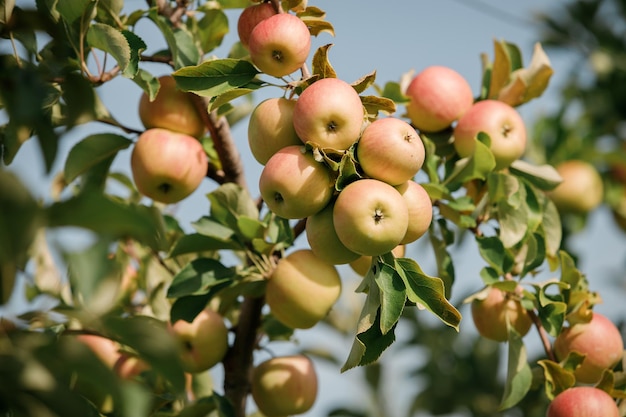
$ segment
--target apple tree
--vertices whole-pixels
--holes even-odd
[[[298,335],[321,323],[351,338],[335,368],[345,375],[363,368],[373,388],[381,381],[376,371],[404,323],[433,338],[418,343],[450,344],[463,319],[458,305],[451,303],[457,272],[451,252],[469,238],[485,264],[476,279],[476,291],[464,298],[480,339],[505,347],[506,378],[499,388],[496,375],[477,366],[471,374],[499,395],[491,413],[537,403],[548,416],[574,415],[567,410],[602,409],[602,416],[619,415],[618,402],[626,395],[620,365],[624,348],[617,326],[593,308],[602,299],[563,244],[562,213],[587,213],[601,203],[586,198],[602,181],[574,179],[555,161],[536,161],[528,154],[534,137],[517,108],[540,98],[554,73],[542,44],[537,43],[530,59],[514,43],[494,40],[492,54],[482,54],[482,76],[478,92],[454,69],[435,65],[415,74],[401,70],[396,80],[378,80],[376,71],[365,71],[358,80],[344,80],[331,63],[331,43],[312,49],[312,37],[335,34],[324,11],[305,0],[148,1],[141,5],[120,0],[83,0],[60,2],[42,0],[24,5],[5,0],[0,11],[1,35],[0,97],[3,114],[0,181],[0,297],[4,304],[23,296],[27,312],[3,319],[0,343],[0,410],[7,415],[225,416],[306,414],[316,403],[319,388],[313,350],[298,349]],[[39,199],[10,168],[24,144],[36,141],[45,171],[54,178],[50,199]],[[100,96],[115,80],[142,94],[136,110],[142,127],[124,125]],[[203,216],[188,222],[176,210],[205,183],[211,183]],[[258,177],[250,176],[230,127],[245,123],[250,153],[262,168]],[[50,237],[62,231],[86,234],[85,242],[68,250]],[[437,267],[429,272],[408,248],[424,244],[434,255]],[[524,337],[532,331],[537,333],[544,349],[540,358],[530,359]],[[230,29],[240,38],[223,57],[214,54]],[[342,316],[341,294],[350,289],[359,308]],[[63,152],[66,139],[86,126],[94,129]],[[264,357],[280,342],[292,345],[293,354]],[[127,171],[113,170],[114,160],[129,155]],[[354,289],[348,285],[347,272],[360,275]],[[259,197],[251,194],[249,181],[259,184]],[[587,202],[587,207],[572,207],[562,201]],[[331,415],[361,415],[355,412],[336,410]],[[261,101],[258,95],[269,90],[276,94]],[[226,12],[237,11],[237,21],[229,20]],[[438,324],[424,326],[425,314]],[[601,334],[602,353],[596,349]]]

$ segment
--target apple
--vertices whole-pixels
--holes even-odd
[[[474,299],[471,304],[471,312],[473,321],[478,332],[482,336],[493,341],[503,342],[508,340],[508,331],[507,322],[522,336],[526,335],[532,326],[532,320],[525,309],[520,302],[513,297],[512,294],[493,287],[487,290],[486,297]]]
[[[266,288],[266,301],[273,316],[282,323],[294,329],[304,329],[311,328],[326,316],[341,294],[341,280],[335,266],[320,259],[309,249],[298,249],[280,260],[268,278]]]
[[[293,121],[296,132],[304,144],[311,141],[324,148],[331,148],[339,150],[346,150],[357,141],[360,136],[365,116],[364,108],[358,93],[349,83],[337,78],[323,78],[308,86],[300,95],[294,108]]]
[[[604,370],[613,368],[622,358],[624,346],[620,331],[607,317],[597,312],[593,312],[592,319],[586,323],[578,323],[564,328],[554,341],[554,351],[558,360],[563,360],[573,351],[586,355],[581,364],[575,371],[577,381],[584,383],[595,383],[599,381]]]
[[[349,249],[361,255],[376,256],[389,252],[399,244],[407,233],[409,220],[408,207],[404,198],[396,188],[384,182],[374,179],[360,179],[349,184],[340,192],[336,200],[333,212],[333,220],[337,234],[341,242]]]
[[[392,117],[387,117],[376,120],[364,128],[356,149],[356,157],[365,175],[388,183],[395,186],[403,183],[413,178],[422,167],[425,156],[425,150],[421,139],[413,127],[403,120]]]
[[[269,17],[258,23],[252,30],[250,34],[248,47],[252,63],[262,72],[275,77],[282,77],[290,74],[302,67],[309,55],[311,44],[311,36],[307,25],[299,18],[294,15],[286,13],[280,13]]]
[[[170,330],[180,344],[181,352],[181,361],[186,372],[193,373],[203,372],[217,365],[224,357],[228,349],[228,331],[223,318],[219,313],[208,307],[201,312],[190,322],[180,319],[170,324]]]
[[[333,214],[334,204],[330,203],[321,211],[307,218],[306,225],[306,236],[310,247],[317,257],[326,262],[334,265],[345,264],[355,260],[361,256],[345,247],[338,238],[333,221]]]
[[[617,225],[622,231],[626,232],[626,187],[622,193],[620,198],[615,202],[611,208],[611,213],[614,220]]]
[[[583,160],[568,160],[558,164],[555,168],[563,180],[556,188],[548,193],[549,196],[556,206],[559,211],[563,213],[588,213],[598,207],[603,202],[603,182],[600,175],[593,165]]]
[[[118,357],[113,367],[115,373],[123,379],[130,380],[138,376],[145,371],[150,369],[149,365],[140,358],[136,356],[127,353],[122,351]]]
[[[357,259],[349,263],[349,266],[358,274],[363,277],[367,274],[372,265],[373,257],[371,256],[362,256]],[[397,246],[391,251],[396,258],[400,258],[404,257],[406,248],[403,244]]]
[[[289,355],[291,356],[274,357],[259,364],[253,369],[251,381],[251,390],[252,396],[259,410],[266,416],[273,416],[277,417],[301,414],[311,409],[316,400],[318,388],[318,381],[313,362],[307,357],[303,355]]]
[[[415,76],[407,87],[405,94],[410,100],[406,108],[408,117],[417,129],[427,132],[433,132],[440,131],[448,127],[462,116],[472,105],[474,100],[472,90],[466,79],[453,69],[442,66],[429,66]]]
[[[140,135],[134,146],[131,157],[131,167],[133,179],[140,193],[156,201],[169,204],[179,202],[196,190],[208,172],[208,158],[200,142],[195,138],[185,134],[173,132],[165,129],[155,128],[147,130]]]
[[[76,335],[76,339],[91,349],[96,355],[108,368],[113,369],[120,355],[120,347],[118,343],[108,338],[98,335],[84,334]]]
[[[496,162],[496,171],[507,167],[524,154],[527,140],[527,135],[525,123],[515,108],[501,101],[493,100],[483,100],[472,105],[458,121],[454,129],[454,147],[461,158],[470,157],[474,152],[477,135],[481,132],[486,133],[490,138],[490,148]]]
[[[400,193],[405,200],[408,207],[409,222],[407,231],[400,244],[408,244],[415,241],[425,234],[428,230],[432,221],[433,215],[433,205],[429,195],[422,185],[412,180],[409,180],[395,187]]]
[[[547,417],[620,417],[621,415],[618,407],[614,399],[605,391],[599,388],[588,386],[576,386],[571,388],[567,389],[556,395],[550,404],[547,411]]]
[[[270,98],[263,101],[255,107],[250,116],[248,127],[248,141],[251,152],[254,157],[260,164],[265,165],[271,156],[279,150],[287,146],[294,145],[301,145],[302,143],[295,131],[293,124],[293,113],[296,101],[280,97],[278,98]]]
[[[280,217],[288,219],[298,219],[307,217],[321,211],[330,201],[334,190],[330,172],[324,164],[316,161],[311,153],[307,153],[303,145],[293,145],[280,149],[268,160],[261,173],[259,180],[260,193],[269,209]]]
[[[255,26],[262,21],[276,14],[276,11],[270,1],[257,4],[254,4],[244,8],[239,17],[237,27],[237,31],[241,44],[246,48],[248,48],[250,35]]]
[[[199,138],[205,133],[206,127],[204,122],[194,103],[193,93],[183,91],[178,88],[175,80],[171,75],[166,75],[158,78],[160,85],[160,89],[152,102],[145,91],[140,98],[138,111],[140,119],[146,129],[157,128],[162,128]]]

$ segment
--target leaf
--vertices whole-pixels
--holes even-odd
[[[257,84],[251,83],[246,85],[246,87],[240,87],[230,90],[225,93],[219,95],[212,99],[207,110],[212,111],[218,109],[223,106],[238,98],[252,93],[261,87]]]
[[[455,189],[462,184],[473,179],[486,179],[488,174],[495,168],[495,159],[489,147],[477,139],[474,152],[472,156],[458,160],[455,164],[452,172],[445,178],[444,183],[450,190]]]
[[[376,77],[376,71],[372,71],[372,72],[362,77],[358,80],[351,84],[356,91],[360,94],[361,93],[371,86],[374,82]]]
[[[134,78],[137,74],[139,70],[139,65],[141,52],[146,50],[147,46],[143,40],[133,32],[124,29],[121,33],[122,33],[126,39],[130,48],[130,57],[129,62],[126,68],[123,68],[123,76],[130,78]]]
[[[551,401],[557,395],[565,390],[574,386],[577,381],[573,372],[566,370],[557,363],[548,359],[538,360],[537,363],[543,370],[543,374],[545,381],[544,387],[547,398]]]
[[[120,31],[113,27],[106,24],[96,22],[91,24],[88,29],[86,39],[89,45],[95,48],[99,49],[108,53],[114,57],[125,76],[133,75],[131,68],[130,74],[125,73],[131,61],[131,49],[127,37]],[[128,35],[134,42],[138,42],[139,38],[135,35],[134,36]],[[136,59],[135,66],[138,62],[138,52],[136,52]],[[145,44],[142,45],[145,49]]]
[[[528,363],[526,348],[520,335],[515,331],[514,327],[509,325],[507,379],[506,377],[505,388],[499,408],[501,410],[511,408],[524,398],[530,389],[532,382],[532,372]]]
[[[210,211],[212,218],[234,230],[238,230],[239,224],[239,216],[245,216],[249,218],[259,218],[259,210],[249,194],[249,192],[240,186],[233,183],[228,183],[222,185],[208,195],[211,206]]]
[[[537,166],[520,159],[513,162],[509,168],[509,171],[513,174],[525,179],[538,188],[545,191],[552,190],[562,182],[562,179],[554,167],[550,165],[543,165]]]
[[[307,26],[312,36],[316,36],[323,32],[328,32],[331,36],[335,36],[334,28],[331,23],[325,20],[326,13],[322,10],[318,8],[313,6],[308,6],[305,10],[297,12],[296,14]]]
[[[397,258],[395,261],[395,269],[404,282],[406,289],[407,298],[419,306],[423,306],[430,311],[448,326],[452,327],[458,331],[461,318],[461,314],[445,297],[445,292],[443,281],[439,278],[429,276],[425,274],[414,260],[407,258]]]
[[[197,295],[201,295],[206,293],[215,286],[222,286],[231,282],[236,276],[236,270],[225,266],[217,260],[209,258],[199,258],[190,262],[179,272],[174,277],[167,292],[168,298],[176,298],[184,296]]]
[[[396,110],[396,106],[394,102],[390,99],[383,97],[375,96],[369,95],[371,96],[361,96],[361,101],[364,107],[365,107],[366,113],[370,119],[375,119],[380,111],[386,114],[393,114]]]
[[[397,82],[386,82],[380,96],[388,98],[399,104],[404,104],[408,103],[410,99],[406,96],[401,88],[400,84]]]
[[[69,153],[65,162],[64,173],[64,178],[67,183],[70,183],[79,176],[100,162],[122,150],[128,148],[133,142],[129,139],[119,135],[106,133],[94,134],[87,137],[73,146]]]
[[[510,57],[505,42],[494,40],[494,60],[491,69],[489,91],[489,98],[492,99],[497,97],[500,91],[508,82],[512,68],[511,58]]]
[[[510,271],[514,261],[510,254],[506,250],[501,240],[497,237],[493,236],[494,237],[477,237],[476,241],[478,245],[479,251],[484,260],[500,275]]]
[[[189,66],[197,65],[200,58],[200,54],[196,45],[193,37],[182,25],[177,28],[172,27],[171,22],[166,17],[159,15],[157,8],[150,8],[148,16],[157,26],[164,36],[173,59],[175,69],[183,68]]]
[[[50,227],[74,226],[88,229],[100,234],[116,238],[125,238],[130,237],[157,250],[164,250],[166,246],[165,232],[161,215],[158,209],[145,206],[124,203],[112,199],[98,192],[87,192],[64,201],[52,204],[47,210],[48,219]]]
[[[313,56],[312,61],[312,73],[320,76],[320,78],[337,78],[336,72],[330,63],[328,57],[328,53],[329,49],[334,45],[328,44],[322,46],[318,48]]]
[[[198,22],[198,37],[200,40],[200,47],[205,54],[220,46],[225,36],[229,30],[227,15],[220,9],[216,8],[212,8],[204,11],[204,15]]]
[[[252,81],[259,72],[250,62],[244,60],[228,58],[205,61],[199,65],[193,65],[182,68],[176,71],[172,74],[180,88],[185,91],[190,91],[205,97],[213,97],[221,95],[235,89],[246,85]]]
[[[173,246],[168,255],[171,258],[186,254],[220,250],[224,249],[239,250],[242,248],[238,243],[231,240],[224,240],[198,233],[194,234],[187,234],[180,237]]]
[[[555,205],[547,196],[544,201],[543,216],[541,225],[543,234],[545,238],[546,252],[549,256],[556,257],[561,246],[562,234],[562,229],[560,216],[558,210]]]
[[[380,330],[383,336],[394,328],[398,321],[404,309],[406,297],[406,290],[401,278],[396,272],[392,265],[383,262],[379,262],[372,268],[374,271],[374,280],[380,292]]]

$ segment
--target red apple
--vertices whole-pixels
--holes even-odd
[[[557,165],[556,168],[563,180],[556,188],[548,193],[549,196],[561,212],[578,213],[588,213],[598,207],[603,202],[603,182],[600,175],[593,165],[585,161],[579,160],[567,160]]]
[[[298,219],[307,217],[321,211],[329,202],[333,193],[333,185],[329,171],[324,164],[316,161],[310,153],[306,152],[303,146],[288,146],[276,152],[268,161],[260,174],[259,187],[261,195],[269,209],[277,215],[287,219]]]
[[[358,142],[356,150],[356,156],[363,171],[367,176],[383,181],[395,186],[403,183],[413,178],[422,167],[425,156],[425,150],[422,141],[413,127],[403,120],[391,117],[386,117],[374,121],[365,128]]]
[[[195,137],[162,129],[156,128],[147,130],[139,136],[131,155],[131,166],[133,178],[139,192],[148,197],[160,202],[170,204],[180,201],[196,190],[206,175],[208,168],[208,158],[200,142]]]
[[[173,77],[169,75],[159,77],[160,88],[154,100],[150,101],[149,97],[145,92],[141,95],[139,105],[139,117],[146,129],[157,128],[161,128],[189,135],[197,138],[202,136],[206,130],[204,122],[194,103],[193,93],[186,92],[179,90]]]
[[[304,90],[298,99],[293,114],[293,122],[296,131],[303,143],[310,141],[322,147],[340,150],[348,149],[360,136],[365,115],[363,106],[360,97],[355,89],[349,83],[337,78],[324,78],[313,83]]]
[[[281,259],[267,281],[266,292],[266,301],[273,316],[282,323],[294,329],[304,329],[311,328],[326,316],[341,294],[341,279],[335,267],[319,258],[309,249],[301,249],[293,252]]]
[[[228,349],[228,330],[222,317],[219,313],[207,307],[195,317],[195,319],[191,322],[180,319],[170,325],[170,330],[179,342],[181,349],[181,361],[186,372],[195,373],[206,371],[219,363],[224,357]]]
[[[405,95],[409,97],[410,101],[406,108],[408,117],[417,129],[428,132],[440,131],[448,127],[462,116],[471,107],[474,100],[472,90],[466,79],[457,72],[450,68],[442,66],[432,66],[425,69],[415,76],[405,91]]]
[[[116,374],[123,379],[130,380],[138,376],[145,371],[150,369],[149,365],[140,358],[136,356],[124,352],[119,355],[116,361],[113,368]]]
[[[621,415],[614,399],[606,392],[599,388],[588,386],[578,386],[567,389],[556,396],[549,405],[547,413],[547,417],[620,417]]]
[[[108,368],[113,369],[120,355],[120,347],[118,343],[112,340],[102,336],[86,334],[80,334],[75,337],[79,341],[90,348],[96,355]]]
[[[362,255],[375,256],[387,253],[397,246],[405,236],[408,229],[409,216],[406,201],[394,187],[384,182],[373,179],[360,179],[349,184],[340,192],[336,200],[333,213],[333,220],[337,234],[341,242],[349,249]]]
[[[293,124],[293,113],[296,101],[280,97],[267,99],[258,104],[251,114],[248,126],[248,141],[252,155],[260,164],[265,165],[271,156],[279,150],[287,146],[294,145],[301,145],[302,143],[295,131]]]
[[[289,416],[303,413],[311,409],[317,397],[318,381],[313,362],[307,357],[303,355],[290,355],[292,356],[275,357],[263,362],[254,368],[251,381],[251,389],[253,398],[259,410],[266,416]]]
[[[578,323],[569,327],[565,327],[555,340],[554,345],[554,350],[558,360],[563,360],[573,351],[586,355],[582,363],[575,371],[577,381],[584,383],[595,383],[599,381],[604,370],[611,369],[621,360],[624,349],[623,339],[619,330],[607,317],[597,312],[593,312],[593,317],[589,323]]]
[[[428,230],[432,221],[433,215],[433,207],[432,202],[427,192],[422,185],[412,180],[409,180],[404,183],[395,187],[404,198],[407,204],[409,212],[409,223],[407,231],[400,244],[407,244],[415,241],[425,234]]]
[[[373,257],[371,256],[360,256],[359,258],[349,263],[350,267],[358,274],[364,277],[368,272],[372,265]],[[406,248],[403,244],[397,246],[391,251],[396,258],[400,258],[404,257]]]
[[[484,337],[494,341],[503,342],[508,340],[508,333],[507,322],[522,336],[526,335],[532,326],[532,321],[526,309],[510,294],[496,288],[491,287],[487,292],[486,297],[474,299],[471,304],[471,312],[474,323],[479,334]]]
[[[454,147],[461,158],[472,156],[477,136],[481,132],[486,133],[490,138],[490,148],[495,158],[497,170],[505,168],[524,154],[527,140],[527,135],[525,123],[515,108],[503,102],[495,100],[484,100],[476,103],[459,119],[454,130]]]
[[[317,257],[326,262],[334,265],[345,264],[355,260],[361,256],[345,247],[345,246],[339,239],[336,232],[333,221],[333,214],[334,204],[330,203],[321,211],[307,218],[306,225],[306,236],[310,247]]]
[[[290,74],[302,67],[309,55],[311,44],[311,36],[307,26],[299,17],[286,13],[280,13],[269,17],[258,23],[250,33],[248,45],[252,62],[264,73],[277,77],[282,77]]]
[[[276,11],[270,1],[262,3],[254,4],[244,8],[238,19],[237,30],[240,42],[246,48],[248,48],[250,35],[255,26],[262,21],[276,14]]]

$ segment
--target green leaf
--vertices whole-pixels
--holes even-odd
[[[409,102],[409,98],[403,93],[402,88],[398,82],[386,82],[380,95],[387,98],[388,98],[399,104],[405,104]]]
[[[155,99],[158,92],[160,88],[160,84],[157,77],[142,69],[139,69],[133,80],[139,87],[141,87],[145,94],[147,94],[151,102]]]
[[[70,183],[79,176],[97,164],[115,154],[119,151],[128,148],[133,142],[129,139],[119,135],[106,133],[94,134],[87,137],[72,147],[65,162],[64,173],[64,178],[67,183]]]
[[[199,313],[203,311],[207,306],[208,303],[214,295],[213,291],[210,291],[205,294],[194,296],[183,296],[176,299],[173,303],[170,312],[170,322],[174,323],[179,320],[183,320],[191,323]],[[218,286],[213,288],[215,289],[222,288]]]
[[[361,101],[366,110],[367,115],[372,119],[376,118],[379,112],[382,112],[386,114],[393,114],[396,110],[396,106],[394,101],[390,99],[383,97],[370,95],[368,96],[361,96]]]
[[[211,100],[209,105],[208,110],[211,111],[218,109],[236,99],[252,93],[262,87],[258,84],[254,83],[250,83],[243,87],[235,88],[217,96]]]
[[[380,330],[383,336],[394,328],[398,321],[404,309],[406,297],[406,290],[401,278],[396,272],[393,266],[383,262],[378,262],[373,268],[374,277],[373,278],[380,292]]]
[[[164,250],[167,245],[162,217],[158,209],[134,204],[126,204],[112,199],[98,192],[87,192],[64,201],[52,204],[47,210],[48,219],[50,227],[74,226],[88,229],[105,236],[116,238],[133,238],[147,245],[156,250]]]
[[[200,53],[195,43],[193,36],[182,25],[176,28],[173,27],[171,22],[166,17],[159,15],[156,7],[151,9],[148,15],[151,20],[155,22],[165,39],[173,59],[175,69],[183,68],[189,66],[197,65],[200,59]]]
[[[147,49],[147,46],[143,40],[138,36],[134,33],[127,30],[124,30],[121,32],[126,39],[130,48],[130,57],[127,68],[123,68],[123,76],[130,78],[134,78],[137,74],[139,70],[139,66],[140,58],[141,53]]]
[[[328,53],[329,49],[334,45],[330,44],[327,44],[318,48],[313,56],[312,61],[312,73],[320,76],[320,78],[336,78],[337,75],[334,69],[330,63],[328,57]]]
[[[448,326],[452,327],[458,331],[461,318],[461,314],[445,297],[445,291],[443,282],[440,278],[427,276],[413,259],[406,258],[395,258],[395,269],[404,282],[406,289],[407,298],[418,305],[422,306],[430,311]]]
[[[190,262],[179,272],[175,275],[167,293],[168,298],[176,298],[184,296],[205,294],[215,286],[222,286],[231,282],[236,276],[236,270],[225,266],[217,260],[209,258],[199,258]]]
[[[545,191],[552,190],[562,182],[562,179],[554,167],[550,165],[539,165],[541,166],[533,165],[520,159],[513,162],[509,168],[509,172],[525,179],[538,188]]]
[[[550,360],[544,359],[537,362],[539,366],[543,369],[543,374],[545,381],[544,387],[547,398],[551,400],[559,393],[574,386],[577,381],[573,372],[566,370],[557,363]]]
[[[374,84],[376,76],[376,71],[372,71],[351,84],[356,91],[360,94],[368,88]]]
[[[347,361],[340,370],[344,372],[356,366],[364,366],[373,363],[381,356],[385,349],[389,347],[395,340],[395,326],[385,334],[382,335],[380,323],[380,313],[378,312],[375,316],[373,323],[369,328],[357,334]]]
[[[505,250],[505,248],[501,240],[497,237],[493,236],[494,237],[477,237],[476,241],[478,245],[479,251],[484,260],[500,275],[510,271],[510,270],[513,265],[513,260],[509,252]]]
[[[259,72],[249,61],[229,58],[219,59],[204,62],[199,65],[187,66],[176,71],[172,74],[180,88],[185,91],[190,91],[205,97],[215,97],[226,93],[237,88],[247,85],[254,79]]]
[[[68,23],[72,23],[81,17],[87,8],[87,6],[91,4],[94,5],[97,3],[95,0],[77,0],[69,2],[60,1],[56,3],[56,9],[60,14],[63,19]]]
[[[106,24],[100,23],[92,23],[88,28],[86,40],[90,46],[106,52],[113,56],[125,76],[129,75],[125,73],[131,62],[131,48],[128,39],[122,32],[115,28]],[[135,41],[139,40],[138,36],[130,36]],[[138,52],[135,52],[136,58],[138,61]],[[132,73],[132,68],[130,72]]]
[[[558,210],[555,205],[547,196],[544,200],[543,216],[541,226],[542,231],[545,239],[546,253],[550,256],[555,258],[561,246],[562,234],[562,230],[561,219]]]
[[[466,182],[473,179],[486,179],[489,173],[491,173],[495,167],[495,159],[489,147],[477,139],[475,145],[475,149],[473,155],[467,158],[462,158],[455,163],[453,170],[446,178],[444,182],[451,190],[456,188]]]
[[[259,218],[259,211],[256,204],[247,191],[240,186],[233,183],[226,183],[207,195],[211,204],[210,211],[211,217],[220,223],[234,230],[238,230],[240,216],[245,216],[249,218]]]
[[[220,46],[225,36],[229,30],[228,19],[225,13],[220,9],[214,8],[212,9],[204,10],[204,15],[198,22],[198,36],[200,40],[200,47],[205,54]]]
[[[237,250],[242,249],[240,245],[231,240],[224,240],[202,234],[197,233],[195,234],[189,234],[181,236],[175,243],[168,255],[168,257],[174,257],[186,254],[220,250],[225,249]]]
[[[82,251],[70,253],[66,255],[69,273],[69,277],[75,297],[87,308],[95,314],[103,312],[92,310],[104,304],[98,301],[101,295],[107,308],[111,306],[107,305],[114,299],[117,285],[111,286],[103,286],[107,281],[112,282],[115,278],[116,264],[108,259],[109,249],[111,242],[107,240],[99,240],[92,246]]]
[[[532,382],[532,372],[528,363],[526,348],[521,337],[512,326],[508,326],[509,330],[508,345],[508,358],[507,375],[504,393],[499,408],[501,410],[511,408],[524,398],[530,389]]]

